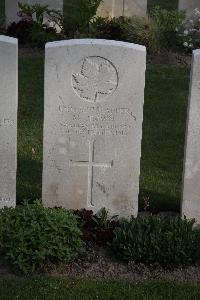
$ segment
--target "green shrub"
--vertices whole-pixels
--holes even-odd
[[[148,17],[143,17],[135,16],[131,18],[129,23],[124,26],[124,30],[126,33],[126,37],[128,41],[146,46],[149,52],[158,52],[160,49],[160,47],[158,35],[158,28],[156,23],[152,18]]]
[[[62,209],[50,209],[44,208],[38,201],[32,205],[26,204],[14,208],[5,208],[0,211],[0,255],[11,263],[11,264],[24,273],[30,273],[45,267],[47,263],[55,263],[62,262],[66,263],[76,258],[84,253],[85,247],[81,239],[81,233],[78,227],[76,218],[73,214]]]
[[[7,35],[18,38],[19,43],[28,43],[33,46],[40,47],[44,47],[45,43],[60,39],[62,37],[57,34],[57,29],[63,30],[63,17],[61,11],[52,10],[48,9],[48,5],[44,5],[36,4],[32,5],[19,3],[19,9],[18,16],[20,17],[20,21],[16,23],[14,22],[9,25],[7,29]],[[47,18],[48,22],[46,24],[45,21]]]
[[[154,8],[155,9],[151,12],[151,16],[157,25],[158,30],[159,42],[162,48],[176,48],[179,44],[179,30],[186,16],[184,11],[177,11],[175,10],[169,11],[165,9],[162,9],[158,6]]]
[[[126,29],[129,25],[129,19],[124,17],[113,18],[111,19],[99,17],[94,17],[90,25],[90,35],[94,38],[98,38],[116,40],[126,41],[127,39]]]
[[[194,222],[185,220],[178,218],[173,219],[167,218],[162,219],[154,216],[146,218],[133,218],[129,221],[125,220],[121,222],[120,227],[116,228],[114,234],[114,239],[112,244],[112,248],[115,254],[124,260],[130,261],[131,260],[148,264],[158,263],[163,266],[170,266],[187,265],[200,262],[200,231],[196,229],[194,231],[193,226]]]
[[[69,1],[65,1],[64,7],[65,6],[64,12],[65,10],[64,21],[64,31],[67,37],[69,37],[73,38],[76,33],[76,32],[83,33],[88,33],[89,25],[89,24],[91,20],[96,14],[96,12],[102,0],[67,0]]]

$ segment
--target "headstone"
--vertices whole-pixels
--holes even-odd
[[[14,22],[18,22],[20,19],[17,14],[19,11],[18,2],[22,3],[23,4],[28,3],[26,4],[32,5],[36,3],[43,5],[49,5],[49,9],[53,9],[58,10],[62,12],[63,10],[63,0],[20,0],[22,1],[16,0],[5,0],[5,9],[6,21],[7,27],[10,23]]]
[[[195,8],[199,8],[200,10],[200,0],[179,0],[179,10],[185,10],[188,17],[191,15]]]
[[[95,213],[105,206],[111,215],[128,216],[138,214],[138,200],[140,165],[142,129],[144,93],[146,58],[146,47],[128,43],[113,41],[83,39],[85,40],[73,40],[49,43],[46,46],[45,98],[44,137],[43,190],[43,204],[48,207],[63,207],[67,209],[92,209]]]
[[[17,115],[18,93],[18,47],[16,39],[4,36],[0,36],[0,208],[3,208],[5,206],[10,207],[15,206],[16,202],[16,179],[17,157]]]
[[[129,17],[136,15],[142,16],[146,15],[147,9],[147,0],[104,0],[100,6],[96,14],[102,17],[106,17],[110,18],[122,16]]]
[[[200,118],[199,120],[200,112],[200,50],[194,50],[193,53],[193,65],[191,73],[190,94],[189,99],[188,116],[188,120],[186,136],[185,158],[184,163],[183,190],[182,211],[182,215],[190,219],[195,218],[198,223],[200,223]]]

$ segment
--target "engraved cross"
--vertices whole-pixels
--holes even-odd
[[[102,168],[106,169],[108,168],[112,168],[113,164],[113,160],[109,163],[98,163],[94,162],[94,145],[95,141],[89,141],[89,160],[87,161],[77,161],[73,162],[71,159],[69,162],[69,167],[87,167],[88,169],[88,186],[87,199],[87,203],[88,207],[90,206],[94,206],[92,198],[93,182],[93,169],[94,167],[98,168]]]

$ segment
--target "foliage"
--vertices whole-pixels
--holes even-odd
[[[200,48],[200,11],[197,7],[193,12],[189,19],[186,20],[183,25],[180,31],[180,32],[182,39],[182,44],[187,51],[191,51],[191,50]]]
[[[127,18],[121,17],[109,19],[109,18],[96,17],[91,21],[90,28],[90,34],[92,37],[99,38],[115,40],[120,40],[124,41],[126,40],[125,27],[129,25],[128,24],[129,20]]]
[[[162,9],[158,6],[154,8],[155,9],[151,12],[151,16],[157,25],[158,31],[159,42],[161,47],[164,48],[174,48],[177,46],[179,39],[179,35],[178,33],[180,28],[182,24],[185,19],[185,12],[181,11],[177,11],[175,10],[169,11],[165,9]]]
[[[18,12],[18,16],[23,19],[33,21],[42,26],[45,22],[45,19],[47,19],[47,22],[50,23],[53,28],[55,28],[56,25],[60,27],[62,30],[63,22],[63,16],[61,11],[50,9],[49,10],[48,5],[42,5],[37,3],[32,5],[26,4],[18,3],[20,11]]]
[[[130,42],[137,43],[146,46],[149,52],[158,52],[160,49],[159,41],[158,36],[158,29],[156,24],[154,20],[150,17],[143,17],[135,16],[131,18],[129,23],[123,28],[126,32],[127,40]]]
[[[178,8],[178,1],[180,0],[172,0],[168,1],[164,0],[148,0],[148,9],[149,11],[153,10],[156,6],[160,6],[162,9],[171,10],[177,10]]]
[[[200,262],[200,231],[193,229],[194,221],[189,221],[178,218],[173,219],[167,218],[162,219],[160,218],[151,216],[147,218],[133,218],[129,221],[123,220],[118,228],[115,229],[115,236],[112,244],[112,248],[115,254],[125,260],[132,260],[136,262],[140,262],[149,264],[158,263],[164,266],[170,266],[185,265]]]
[[[0,254],[14,266],[24,273],[30,273],[42,268],[45,267],[48,262],[54,263],[61,262],[68,262],[83,254],[84,252],[84,244],[81,239],[81,232],[77,226],[77,222],[75,216],[71,212],[67,212],[62,209],[45,209],[39,202],[35,202],[33,205],[23,204],[25,205],[14,208],[5,208],[0,211]]]
[[[65,2],[64,30],[66,36],[70,37],[74,37],[74,35],[78,33],[77,32],[81,33],[88,32],[89,26],[89,24],[92,19],[96,14],[98,8],[102,0],[71,0]]]
[[[17,23],[13,23],[8,27],[7,32],[8,35],[18,38],[20,43],[29,43],[35,46],[42,47],[47,42],[57,40],[59,37],[56,31],[58,27],[62,31],[63,23],[63,18],[61,12],[54,10],[49,10],[47,5],[33,4],[35,5],[23,4],[19,3],[20,10],[17,15],[22,19]]]
[[[18,22],[19,23],[14,22],[8,26],[6,34],[9,36],[17,38],[19,41],[19,43],[24,44],[31,42],[31,32],[33,27],[33,23],[26,20],[22,20]]]
[[[83,240],[88,244],[96,242],[100,245],[104,245],[113,241],[113,233],[114,229],[118,226],[118,222],[115,215],[113,218],[109,219],[108,214],[104,207],[97,215],[94,215],[92,211],[89,211],[84,209],[75,211],[75,215],[77,215],[83,234]]]

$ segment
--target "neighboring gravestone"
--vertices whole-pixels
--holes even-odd
[[[22,3],[23,4],[28,3],[26,4],[32,5],[36,3],[43,5],[49,5],[49,9],[54,9],[63,12],[63,0],[20,0],[22,1],[16,0],[5,0],[5,8],[6,24],[9,25],[10,23],[19,21],[20,19],[17,14],[19,11],[18,2]]]
[[[200,223],[200,50],[194,50],[193,53],[193,65],[191,73],[190,94],[188,113],[188,121],[186,135],[185,159],[184,163],[183,190],[182,211],[182,215],[190,219],[195,218],[198,223]]]
[[[189,16],[190,16],[195,8],[199,8],[200,10],[200,0],[179,0],[179,10],[185,10],[188,17]]]
[[[97,12],[97,15],[104,17],[112,17],[110,18],[122,16],[131,17],[135,15],[137,15],[142,16],[146,14],[147,10],[147,0],[104,0],[100,6]]]
[[[10,207],[15,206],[16,202],[16,178],[17,156],[17,114],[18,92],[18,47],[16,39],[4,36],[0,36],[0,208],[6,206]]]
[[[138,215],[138,200],[140,165],[142,129],[144,93],[146,58],[146,51],[145,47],[133,44],[114,41],[98,40],[74,40],[49,43],[46,46],[45,95],[44,142],[43,183],[43,202],[46,207],[64,207],[68,209],[92,209],[95,213],[103,207],[109,210],[111,215],[116,214],[122,216]]]

